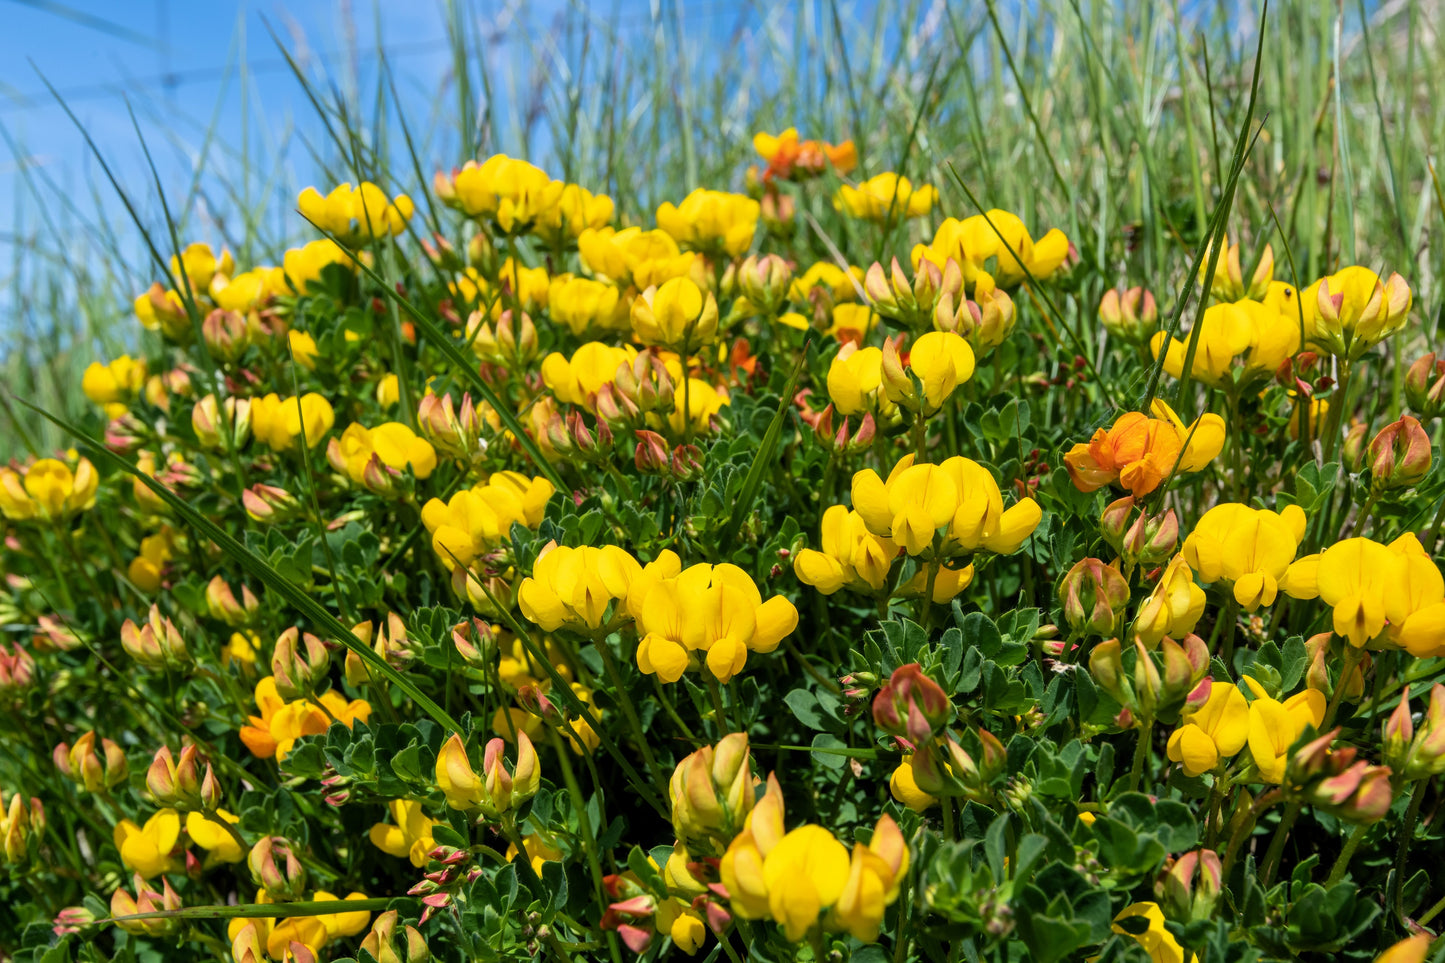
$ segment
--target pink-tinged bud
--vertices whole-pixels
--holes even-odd
[[[518,689],[516,697],[518,707],[525,712],[538,717],[550,725],[558,726],[565,720],[561,712],[539,685],[525,684]]]
[[[952,711],[952,704],[941,686],[925,674],[918,663],[910,663],[896,669],[875,696],[873,703],[874,722],[888,734],[908,739],[917,747],[929,741],[948,724]]]
[[[202,333],[203,341],[211,356],[222,362],[233,362],[243,354],[249,344],[249,331],[246,318],[237,312],[218,308],[211,311],[202,322]]]
[[[596,396],[596,412],[603,423],[619,428],[630,427],[638,422],[641,413],[636,403],[625,395],[611,382],[600,387]]]
[[[459,272],[466,266],[461,254],[449,239],[441,234],[435,234],[430,238],[421,238],[421,245],[427,256],[439,267],[446,271]],[[450,181],[446,189],[451,190]]]
[[[1100,531],[1106,542],[1117,551],[1121,551],[1126,533],[1130,531],[1131,522],[1137,503],[1132,495],[1127,495],[1106,506],[1100,517]]]
[[[1432,464],[1432,442],[1416,418],[1406,415],[1381,430],[1369,445],[1369,462],[1374,487],[1383,490],[1413,487],[1425,478]]]
[[[258,522],[269,523],[284,521],[299,516],[303,509],[298,498],[285,490],[276,486],[258,483],[243,491],[242,499],[243,506],[249,517]]]
[[[149,433],[144,423],[129,412],[109,421],[104,432],[104,444],[110,450],[119,454],[130,454],[138,450],[146,443]]]
[[[262,837],[252,848],[247,860],[253,881],[264,889],[267,895],[274,901],[291,901],[301,899],[305,892],[307,873],[290,842],[284,837]]]
[[[795,226],[796,203],[791,195],[778,192],[765,192],[761,200],[761,217],[765,225],[770,232],[777,235],[786,236],[791,234]]]
[[[570,438],[570,446],[578,455],[585,459],[591,459],[599,453],[596,437],[587,426],[580,412],[573,410],[568,415],[566,419],[566,430]]]
[[[1087,558],[1075,564],[1059,583],[1059,596],[1066,620],[1074,633],[1107,637],[1116,634],[1125,614],[1130,595],[1129,585],[1118,570],[1095,558]]]
[[[1179,538],[1179,525],[1175,511],[1171,508],[1158,515],[1140,514],[1125,534],[1121,547],[1121,555],[1133,564],[1147,564],[1161,562],[1174,554]]]
[[[161,668],[189,664],[190,658],[185,641],[169,617],[161,616],[157,604],[151,604],[148,621],[139,628],[130,618],[124,622],[121,629],[121,640],[123,648],[138,664],[153,668]]]
[[[1110,639],[1096,645],[1090,655],[1089,664],[1090,674],[1095,682],[1123,706],[1129,706],[1135,701],[1130,682],[1125,673],[1122,661],[1122,645],[1118,639]]]
[[[876,312],[891,317],[899,307],[883,265],[879,262],[874,262],[866,271],[863,285],[865,296]],[[894,265],[898,264],[895,258]]]
[[[703,470],[702,453],[696,445],[678,445],[673,451],[670,464],[670,473],[675,480],[683,482],[696,480],[702,476]]]
[[[555,413],[547,421],[545,425],[545,431],[547,442],[559,456],[567,456],[573,453],[574,443],[571,434],[568,430],[565,417],[559,413]]]
[[[82,906],[73,906],[62,909],[55,918],[52,930],[57,936],[64,936],[77,934],[96,921],[96,915],[89,909]]]
[[[1134,287],[1124,291],[1113,289],[1106,292],[1099,307],[1099,318],[1104,327],[1114,336],[1133,343],[1141,344],[1148,340],[1157,327],[1159,315],[1156,302],[1152,294],[1142,287]]]
[[[208,450],[219,452],[242,447],[250,437],[251,421],[251,400],[229,397],[219,403],[214,394],[208,394],[197,402],[192,409],[191,420],[192,428],[201,447]]]
[[[1156,715],[1172,725],[1180,713],[1207,699],[1211,684],[1207,676],[1210,658],[1207,646],[1199,636],[1191,634],[1181,643],[1167,637],[1161,639],[1157,654],[1163,665],[1160,675],[1161,685]],[[1152,660],[1153,656],[1141,650],[1140,657]]]
[[[176,795],[175,772],[176,768],[174,760],[168,747],[163,746],[155,755],[147,772],[146,783],[148,794],[160,806],[170,806]]]
[[[207,587],[206,596],[208,611],[211,616],[232,626],[244,625],[254,617],[259,607],[259,602],[246,586],[242,586],[242,598],[238,601],[234,592],[220,575],[213,578]]]
[[[52,757],[57,769],[66,776],[74,780],[87,791],[93,793],[104,792],[127,781],[129,773],[126,756],[119,746],[110,739],[101,739],[100,753],[96,749],[97,735],[92,730],[79,737],[73,747],[62,742],[54,748]]]
[[[1169,917],[1180,922],[1207,919],[1212,913],[1222,889],[1222,865],[1217,851],[1206,849],[1187,852],[1166,863],[1155,883],[1155,894]]]
[[[84,637],[75,629],[59,618],[49,615],[40,615],[37,620],[37,633],[32,637],[31,644],[35,651],[42,653],[53,651],[72,651],[84,645]]]
[[[496,658],[497,648],[496,632],[491,625],[476,617],[469,622],[458,623],[452,630],[452,639],[458,654],[468,666],[478,669],[484,669],[490,666]]]
[[[321,640],[310,633],[301,634],[295,626],[284,631],[277,639],[273,651],[271,666],[277,692],[285,700],[296,700],[324,689],[330,666],[330,652]]]
[[[1415,361],[1408,370],[1404,380],[1404,393],[1408,405],[1422,419],[1427,421],[1440,415],[1445,408],[1445,359],[1437,359],[1436,353],[1432,352]]]
[[[769,315],[775,314],[786,300],[792,275],[791,270],[786,260],[774,254],[760,256],[754,255],[745,259],[738,268],[736,276],[738,286],[742,294],[760,311]]]
[[[996,736],[986,730],[980,729],[977,732],[983,748],[979,770],[981,780],[986,783],[1003,774],[1007,771],[1007,754],[1005,746]]]
[[[0,642],[0,695],[12,696],[30,687],[35,681],[35,664],[30,654],[17,642],[8,647]]]
[[[638,471],[645,474],[657,474],[667,472],[670,466],[670,453],[666,439],[659,434],[649,430],[638,430],[636,434],[638,441],[634,458],[635,465]]]

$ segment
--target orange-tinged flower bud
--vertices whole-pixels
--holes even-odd
[[[310,633],[303,634],[294,626],[284,631],[275,642],[271,663],[272,672],[278,694],[285,700],[299,699],[324,689],[330,665],[330,653],[325,643]]]
[[[28,688],[35,682],[35,664],[33,658],[17,641],[10,646],[0,643],[0,694],[11,695]]]
[[[775,314],[786,299],[793,274],[786,260],[774,254],[760,256],[755,255],[747,258],[737,267],[736,278],[738,287],[744,297],[761,312],[770,315]]]
[[[214,577],[207,586],[206,597],[208,611],[211,616],[234,627],[245,624],[254,619],[259,608],[259,601],[244,584],[241,588],[241,599],[238,601],[232,588],[220,575]]]
[[[243,354],[249,345],[249,329],[246,318],[239,313],[218,308],[209,313],[202,323],[202,339],[209,353],[215,358],[223,362],[233,362]]]
[[[941,686],[925,674],[918,663],[910,663],[897,668],[875,695],[873,703],[873,716],[876,724],[890,734],[908,739],[916,746],[932,740],[948,723],[952,713],[952,704]]]
[[[634,461],[638,471],[647,474],[657,474],[667,472],[670,466],[669,446],[665,438],[655,432],[648,430],[637,430],[636,434],[638,441],[635,451]]]
[[[128,618],[121,627],[121,643],[126,652],[141,665],[154,668],[184,665],[191,661],[185,641],[169,617],[162,616],[157,605],[151,604],[148,621],[140,628]]]
[[[0,862],[17,865],[28,862],[31,854],[37,847],[46,825],[43,805],[38,798],[25,799],[17,792],[7,798],[4,791],[0,789]]]
[[[1407,415],[1381,430],[1369,444],[1369,461],[1374,487],[1383,490],[1413,487],[1425,478],[1431,467],[1433,446],[1429,436],[1415,418]]]
[[[183,921],[177,918],[166,918],[125,921],[119,917],[182,909],[182,901],[164,878],[162,892],[156,892],[148,886],[144,878],[137,874],[134,878],[135,896],[123,889],[117,889],[110,900],[111,916],[117,918],[117,926],[129,933],[141,936],[161,937],[169,935],[181,929]]]
[[[122,749],[114,742],[107,738],[100,740],[101,745],[98,753],[95,745],[97,737],[93,730],[78,738],[73,747],[63,742],[57,745],[53,753],[53,761],[60,772],[75,781],[87,791],[93,793],[104,792],[127,781],[129,773],[127,759]]]
[[[1415,361],[1408,370],[1404,380],[1404,395],[1409,406],[1421,419],[1428,420],[1438,417],[1445,408],[1445,359],[1438,359],[1433,351]]]
[[[225,451],[228,446],[233,450],[242,447],[249,438],[251,426],[251,403],[249,399],[227,398],[219,405],[214,394],[209,394],[196,403],[192,410],[191,421],[198,442],[203,448],[214,451]]]
[[[1058,592],[1066,620],[1074,632],[1107,637],[1115,634],[1121,624],[1130,596],[1129,586],[1118,570],[1094,558],[1087,558],[1075,564],[1060,582]]]
[[[1179,922],[1207,919],[1211,915],[1222,890],[1222,865],[1218,853],[1209,849],[1200,849],[1187,852],[1167,862],[1155,882],[1155,894],[1160,900],[1167,915]]]
[[[280,836],[267,836],[255,843],[249,853],[247,861],[253,881],[262,888],[272,901],[293,901],[303,898],[307,876],[307,871],[296,854],[294,844]]]
[[[516,733],[516,761],[512,771],[507,772],[503,758],[506,742],[500,738],[490,740],[485,751],[482,775],[478,775],[472,766],[460,734],[454,733],[443,746],[436,763],[436,780],[450,808],[465,811],[475,810],[492,819],[516,809],[534,796],[540,784],[540,769],[534,748],[525,731],[519,729]]]
[[[679,843],[697,855],[706,856],[721,853],[744,827],[754,805],[756,780],[752,773],[748,740],[745,732],[726,735],[715,747],[705,746],[685,758],[675,769],[670,782],[671,818]]]
[[[300,500],[286,490],[276,486],[258,483],[242,491],[242,502],[247,515],[254,520],[263,523],[274,523],[288,520],[299,516],[303,510]]]
[[[1131,343],[1144,344],[1158,327],[1158,309],[1153,295],[1141,286],[1126,290],[1110,289],[1103,296],[1099,309],[1099,319],[1109,334]]]

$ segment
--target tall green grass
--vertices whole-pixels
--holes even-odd
[[[287,244],[315,235],[293,210],[298,169],[314,169],[317,185],[363,177],[417,196],[425,231],[457,227],[421,198],[433,169],[497,151],[523,155],[563,177],[612,194],[625,218],[647,223],[657,203],[701,185],[743,187],[754,130],[798,126],[805,136],[857,140],[863,175],[896,168],[941,190],[941,216],[974,214],[968,191],[984,205],[1016,209],[1032,227],[1060,226],[1098,270],[1063,310],[1077,332],[1108,278],[1151,287],[1167,315],[1223,186],[1250,88],[1259,10],[1247,3],[1051,0],[979,7],[914,0],[857,5],[840,0],[747,7],[725,34],[716,32],[717,7],[700,21],[674,3],[612,17],[578,2],[547,24],[518,19],[497,39],[471,3],[449,0],[446,20],[451,67],[444,78],[403,77],[378,49],[368,83],[293,65],[314,116],[270,116],[233,50],[242,111],[193,119],[144,100],[135,104],[136,130],[152,153],[193,151],[189,174],[161,183],[125,183],[140,224],[128,220],[100,176],[59,184],[40,167],[26,168],[3,279],[11,298],[0,375],[15,394],[70,419],[93,418],[77,388],[85,364],[139,346],[129,303],[158,273],[140,242],[140,229],[167,237],[159,187],[182,240],[199,237],[230,246],[241,265],[277,260]],[[1390,3],[1371,14],[1363,3],[1282,0],[1268,11],[1255,116],[1263,126],[1240,178],[1228,229],[1252,250],[1271,240],[1283,266],[1285,247],[1305,284],[1336,264],[1356,262],[1405,274],[1416,293],[1419,335],[1396,343],[1406,360],[1436,334],[1441,199],[1430,169],[1445,132],[1437,6],[1420,0]],[[0,434],[0,458],[64,444],[54,426],[18,411]],[[800,224],[821,258],[846,226],[817,193]],[[890,251],[903,253],[924,229],[886,239]],[[17,159],[25,152],[7,129],[3,134]],[[1072,361],[1073,347],[1059,343],[1059,361]],[[95,159],[73,161],[94,173]]]

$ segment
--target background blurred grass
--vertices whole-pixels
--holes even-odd
[[[422,100],[399,89],[382,38],[371,83],[325,61],[296,67],[296,81],[317,112],[259,142],[250,132],[275,119],[216,110],[204,127],[171,125],[161,104],[132,100],[136,133],[152,151],[184,143],[193,162],[184,174],[122,184],[146,228],[166,237],[162,190],[181,237],[229,245],[241,266],[278,261],[285,247],[311,235],[292,209],[300,186],[287,153],[298,144],[321,187],[360,176],[419,198],[434,169],[500,151],[528,157],[558,176],[613,195],[622,217],[649,223],[656,204],[701,185],[742,189],[754,130],[797,126],[805,137],[858,141],[861,177],[894,168],[941,190],[941,216],[975,212],[946,169],[950,163],[984,204],[1016,210],[1032,228],[1062,227],[1078,245],[1087,269],[1065,312],[1084,331],[1103,288],[1121,281],[1154,289],[1166,316],[1218,193],[1248,92],[1260,10],[1250,3],[1052,0],[967,6],[932,0],[741,6],[733,30],[697,29],[678,3],[653,2],[645,13],[609,14],[576,2],[545,24],[513,18],[504,29],[509,56],[498,58],[495,25],[464,0],[448,0],[445,15],[451,66]],[[1407,360],[1437,333],[1441,196],[1431,166],[1444,132],[1440,0],[1329,4],[1313,0],[1282,0],[1268,10],[1257,118],[1264,120],[1235,203],[1230,234],[1275,243],[1278,276],[1289,279],[1291,259],[1304,284],[1342,262],[1402,272],[1412,284],[1424,331],[1401,346]],[[3,275],[8,307],[0,369],[7,390],[71,419],[88,408],[78,386],[86,363],[144,346],[129,303],[157,275],[109,186],[93,162],[80,190],[60,184],[43,167],[25,166]],[[819,192],[799,229],[823,234],[865,265],[877,242],[852,238]],[[0,458],[24,453],[13,421],[0,429]],[[28,421],[27,433],[42,450],[61,444],[52,427]],[[27,155],[8,129],[4,135],[19,165]],[[915,238],[899,235],[887,246],[902,255]],[[246,89],[246,64],[239,62],[234,77]],[[456,220],[439,221],[459,239]]]

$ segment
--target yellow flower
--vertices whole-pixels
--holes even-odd
[[[343,183],[324,197],[313,187],[306,188],[298,197],[298,209],[305,218],[346,245],[357,248],[378,239],[398,235],[404,230],[414,211],[413,202],[405,195],[399,195],[390,201],[380,187],[369,182],[364,182],[354,189],[350,183]]]
[[[710,430],[713,417],[731,403],[727,388],[695,377],[688,377],[686,391],[683,386],[681,362],[670,357],[665,360],[665,366],[671,376],[674,384],[672,409],[665,417],[666,424],[674,436],[682,436],[689,422],[693,433],[702,433]],[[655,429],[661,429],[664,419],[657,412],[649,412],[646,419],[649,425]],[[688,415],[684,416],[683,402],[686,397]]]
[[[1210,305],[1199,322],[1200,332],[1191,367],[1191,378],[1212,387],[1242,386],[1272,376],[1282,363],[1300,349],[1300,327],[1297,313],[1282,310],[1277,302],[1246,300]],[[1182,376],[1192,331],[1182,339],[1171,339],[1161,330],[1151,339],[1151,349],[1155,358],[1169,341],[1162,368],[1175,378]]]
[[[917,812],[923,812],[938,803],[937,798],[919,789],[914,775],[911,755],[905,755],[890,777],[890,793],[894,800]]]
[[[282,760],[299,737],[324,733],[333,720],[350,728],[356,720],[364,722],[369,718],[371,707],[365,700],[348,701],[332,688],[319,697],[320,707],[304,700],[288,702],[279,695],[274,678],[269,676],[256,683],[255,700],[261,715],[249,717],[249,724],[240,728],[239,735],[243,743],[258,757]]]
[[[531,576],[523,580],[517,592],[518,603],[524,617],[549,633],[565,626],[580,631],[597,630],[603,627],[610,608],[626,599],[632,582],[641,572],[641,567],[635,558],[616,545],[572,547],[549,544],[538,557]],[[614,612],[613,619],[622,613]]]
[[[1253,612],[1262,605],[1272,605],[1294,559],[1299,543],[1305,533],[1306,517],[1298,506],[1290,505],[1278,513],[1241,504],[1229,503],[1213,507],[1203,515],[1182,546],[1184,557],[1205,584],[1221,581],[1232,583],[1234,597],[1246,611]]]
[[[1257,697],[1249,704],[1248,745],[1253,759],[1262,779],[1270,783],[1279,783],[1284,775],[1290,747],[1299,740],[1307,728],[1317,728],[1322,724],[1326,709],[1326,700],[1323,693],[1315,689],[1307,689],[1281,702],[1267,696],[1261,686],[1251,677],[1245,675],[1244,680]]]
[[[174,537],[170,529],[166,528],[159,533],[143,538],[140,545],[140,553],[128,566],[127,577],[142,593],[153,594],[158,591],[162,583],[162,574],[165,567],[173,557]]]
[[[1364,267],[1350,266],[1317,282],[1304,292],[1301,303],[1305,318],[1308,341],[1339,357],[1354,360],[1401,329],[1407,321],[1412,302],[1412,291],[1397,272],[1384,282],[1372,271]]]
[[[298,399],[294,397],[281,398],[274,393],[252,399],[250,407],[251,431],[255,438],[277,452],[291,451],[297,440],[303,437],[308,447],[314,447],[334,426],[335,414],[330,402],[319,393],[311,392]]]
[[[662,346],[681,353],[694,354],[703,346],[714,342],[718,335],[718,307],[712,293],[702,289],[689,278],[679,277],[665,282],[659,287],[648,287],[633,301],[631,309],[632,328],[638,340],[645,344]]]
[[[656,674],[663,682],[676,682],[689,667],[704,663],[715,678],[726,684],[744,666],[748,651],[769,653],[797,627],[798,613],[790,601],[779,594],[764,602],[755,582],[743,570],[732,564],[709,565],[703,562],[678,572],[679,562],[670,551],[643,570],[632,582],[626,607],[637,622],[640,639],[637,651],[638,666],[645,674]]]
[[[355,272],[354,261],[341,246],[329,238],[321,238],[298,248],[288,249],[283,256],[283,274],[290,289],[298,294],[305,294],[310,286],[319,282],[327,268],[336,265],[349,272]]]
[[[789,299],[803,306],[810,306],[812,292],[820,287],[826,291],[833,302],[855,302],[860,300],[865,273],[860,267],[851,266],[845,271],[832,261],[819,261],[793,279],[789,288]]]
[[[1011,288],[1021,283],[1030,275],[1039,283],[1047,280],[1060,270],[1069,255],[1070,243],[1061,230],[1052,229],[1035,242],[1018,216],[996,208],[985,215],[975,215],[960,221],[950,217],[940,225],[930,246],[918,245],[911,252],[914,269],[925,257],[943,271],[951,258],[957,263],[963,274],[965,285],[978,297],[991,293],[995,287]],[[987,268],[991,258],[993,262],[992,271]]]
[[[1236,301],[1243,298],[1263,298],[1269,289],[1273,279],[1274,257],[1271,245],[1266,244],[1254,272],[1248,281],[1244,280],[1240,243],[1230,244],[1227,234],[1223,239],[1223,247],[1217,260],[1210,291],[1214,298],[1221,301]],[[1202,285],[1207,270],[1212,244],[1208,244],[1205,249],[1199,270],[1199,280]]]
[[[417,435],[406,425],[398,422],[389,422],[369,429],[356,422],[349,425],[340,438],[331,441],[327,454],[332,466],[357,484],[379,493],[390,491],[392,480],[408,468],[418,480],[428,478],[437,465],[436,452],[430,443]]]
[[[575,335],[582,337],[598,332],[627,332],[631,330],[630,307],[614,284],[563,274],[551,280],[548,295],[548,306],[552,320],[564,325]]]
[[[210,283],[209,292],[217,306],[225,310],[246,314],[271,298],[286,291],[284,271],[273,267],[258,267],[234,276],[217,273]]]
[[[388,802],[387,807],[393,819],[394,823],[377,823],[372,826],[369,833],[369,839],[377,848],[393,856],[409,858],[412,865],[419,868],[425,866],[428,860],[428,855],[437,845],[432,836],[432,828],[442,823],[424,815],[420,801],[398,799]]]
[[[233,632],[222,651],[222,659],[223,667],[228,667],[234,664],[239,667],[243,675],[250,676],[255,674],[257,656],[260,645],[260,638],[254,633]]]
[[[592,340],[579,346],[570,359],[555,351],[542,360],[541,373],[544,382],[559,401],[592,410],[595,406],[596,395],[602,386],[614,382],[620,365],[629,365],[637,355],[636,349],[629,345],[616,347]]]
[[[576,240],[583,231],[604,227],[611,221],[615,208],[613,200],[605,194],[594,194],[577,184],[565,184],[555,205],[542,210],[536,220],[533,231],[545,241],[554,245]]]
[[[218,863],[235,863],[243,860],[246,854],[231,833],[216,823],[214,819],[221,819],[230,824],[239,823],[239,817],[219,808],[211,818],[197,810],[187,813],[185,826],[190,839],[199,846],[207,851],[206,866]]]
[[[105,409],[107,417],[114,418],[123,414],[139,394],[147,379],[146,361],[133,359],[128,355],[123,355],[105,364],[95,362],[88,366],[82,377],[82,391],[88,399]]]
[[[800,180],[820,174],[831,164],[840,174],[850,173],[857,165],[856,147],[851,139],[836,145],[816,140],[800,140],[796,128],[789,127],[777,136],[762,132],[755,133],[752,143],[756,151],[769,164],[761,177],[764,184],[775,178]]]
[[[1206,603],[1205,593],[1194,581],[1193,574],[1183,554],[1177,554],[1169,563],[1151,594],[1141,604],[1133,628],[1135,635],[1151,650],[1165,636],[1180,640],[1191,632],[1202,616]]]
[[[824,513],[820,527],[820,550],[802,549],[793,559],[794,572],[802,583],[816,587],[822,594],[830,595],[845,587],[864,593],[877,593],[884,590],[891,565],[898,554],[898,546],[891,539],[871,534],[860,514],[840,505],[832,505]]]
[[[310,950],[314,958],[324,946],[333,941],[357,935],[368,928],[371,912],[363,910],[310,917],[266,918],[233,918],[228,924],[228,936],[233,942],[233,956],[237,963],[247,963],[236,949],[254,941],[273,961],[284,961],[296,959],[290,944],[296,943]],[[318,890],[311,895],[312,901],[335,901],[340,898],[331,893]],[[257,892],[256,904],[268,904],[272,901],[263,890]],[[348,902],[369,898],[362,892],[353,892],[344,897]],[[254,963],[262,963],[256,956],[253,948],[250,952]]]
[[[1174,428],[1182,450],[1177,463],[1177,470],[1186,473],[1195,473],[1207,467],[1221,452],[1227,436],[1226,426],[1222,417],[1212,412],[1204,412],[1192,423],[1186,426],[1174,410],[1163,399],[1155,398],[1151,405],[1151,413],[1154,418],[1168,421]]]
[[[234,271],[234,261],[228,250],[223,249],[219,257],[205,242],[192,242],[181,252],[179,258],[173,255],[169,262],[171,277],[179,282],[183,275],[191,286],[193,295],[199,297],[207,292],[213,279],[217,274],[228,275]]]
[[[630,285],[642,289],[651,286],[658,286],[673,278],[688,276],[697,258],[692,252],[682,252],[671,235],[663,230],[645,231],[637,226],[618,230],[610,227],[584,230],[578,238],[579,251],[583,265],[589,272],[623,287]]]
[[[1407,572],[1406,559],[1388,547],[1367,538],[1348,538],[1328,547],[1314,563],[1313,587],[1320,599],[1333,608],[1333,631],[1359,649],[1384,631],[1387,623],[1387,598],[1396,593],[1404,594],[1412,580]],[[1423,559],[1427,579],[1432,569],[1435,580],[1440,575],[1428,558]],[[1408,614],[1401,604],[1406,600],[1398,596],[1396,614]],[[1299,592],[1304,596],[1315,593]]]
[[[746,920],[766,916],[781,924],[788,941],[801,941],[827,908],[838,902],[848,884],[851,868],[848,851],[825,827],[805,824],[774,841],[758,838],[753,827],[758,823],[756,811],[748,820],[749,828],[733,841],[723,858],[721,875],[731,895],[734,913]]]
[[[1417,933],[1394,944],[1376,958],[1374,963],[1424,963],[1432,942],[1431,936],[1425,933]]]
[[[123,819],[114,829],[113,840],[126,867],[148,880],[160,874],[176,871],[180,866],[172,855],[178,842],[181,826],[179,814],[173,809],[161,809],[149,818],[143,826],[139,826],[129,819]]]
[[[1174,936],[1165,926],[1165,919],[1159,904],[1152,902],[1138,902],[1127,907],[1114,918],[1113,932],[1120,935],[1133,937],[1146,952],[1152,963],[1185,963],[1184,951]],[[1120,921],[1140,916],[1147,920],[1147,928],[1143,933],[1134,932],[1119,925]]]
[[[736,258],[751,246],[761,211],[760,203],[747,196],[700,188],[693,191],[678,206],[666,201],[657,210],[657,226],[670,235],[680,244],[702,251],[720,252]]]
[[[834,202],[835,206],[850,216],[879,222],[927,216],[937,200],[937,191],[930,185],[920,185],[915,187],[909,179],[892,172],[883,172],[860,183],[856,188],[845,184],[840,187]]]
[[[12,520],[38,519],[47,521],[63,519],[94,506],[99,477],[91,463],[86,458],[80,458],[74,471],[62,461],[47,458],[36,461],[19,473],[11,468],[0,469],[0,513]]]
[[[487,483],[457,492],[446,503],[434,498],[423,505],[421,520],[432,537],[432,544],[442,562],[449,570],[458,565],[469,566],[476,557],[497,548],[510,537],[511,525],[519,523],[534,529],[541,523],[547,502],[555,490],[545,478],[532,478],[513,472],[497,472]]]
[[[481,163],[469,161],[449,177],[439,172],[434,181],[437,196],[445,203],[474,218],[488,218],[494,221],[504,234],[520,234],[532,229],[534,223],[549,217],[561,218],[551,212],[561,203],[565,186],[563,182],[553,180],[543,171],[530,163],[498,153]]]
[[[879,818],[869,844],[854,843],[846,885],[829,914],[829,927],[843,929],[862,942],[869,943],[876,941],[881,927],[886,907],[896,900],[901,884],[906,876],[910,862],[908,845],[896,823],[889,815],[885,814]]]
[[[506,770],[503,758],[505,742],[500,738],[491,739],[486,748],[482,774],[478,774],[472,767],[464,744],[459,734],[453,732],[438,754],[435,771],[436,784],[443,793],[450,808],[462,811],[478,810],[491,819],[513,810],[536,794],[540,781],[540,766],[533,746],[525,731],[517,731],[515,765],[511,773]]]
[[[525,851],[534,873],[540,877],[544,861],[562,861],[564,854],[556,840],[542,834],[526,834],[522,840]],[[510,844],[504,856],[510,861],[514,860],[518,854],[515,844]]]
[[[854,507],[872,534],[895,541],[911,555],[922,555],[934,546],[936,533],[943,535],[936,554],[941,557],[952,557],[986,550],[1000,555],[1016,552],[1041,521],[1042,511],[1031,498],[1025,498],[1005,511],[1000,490],[987,467],[955,455],[939,465],[915,465],[912,453],[897,462],[886,483],[871,468],[859,472],[853,477],[852,494]]]
[[[1186,775],[1193,777],[1215,769],[1221,761],[1239,752],[1249,740],[1250,724],[1250,707],[1240,690],[1234,685],[1216,684],[1211,687],[1209,699],[1199,709],[1185,714],[1181,726],[1172,733],[1168,741],[1167,749],[1169,760],[1181,763]]]
[[[960,384],[966,383],[972,376],[975,363],[973,350],[965,339],[956,333],[931,331],[922,335],[911,346],[905,362],[893,341],[885,341],[882,353],[882,377],[884,389],[888,400],[927,417],[937,412]],[[914,382],[915,377],[923,390],[920,396]]]
[[[843,345],[830,364],[827,379],[829,397],[839,414],[847,416],[872,413],[880,417],[888,417],[895,411],[895,404],[884,389],[883,378],[883,351],[875,347],[861,347],[854,341]]]

